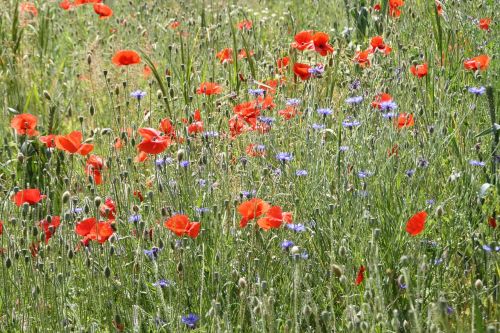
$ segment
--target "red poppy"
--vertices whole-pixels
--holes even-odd
[[[217,53],[216,56],[220,61],[222,64],[231,63],[233,62],[233,50],[230,48],[225,48]]]
[[[112,16],[113,12],[112,9],[104,4],[100,3],[95,3],[93,8],[94,8],[95,13],[98,14],[100,19],[106,19]]]
[[[59,3],[59,7],[64,10],[69,10],[73,5],[70,0],[64,0]]]
[[[46,195],[41,195],[40,190],[38,189],[26,189],[24,190],[19,191],[14,195],[13,195],[11,199],[17,206],[21,206],[25,203],[27,203],[31,205],[35,205],[36,204],[46,197]]]
[[[159,154],[163,152],[163,151],[167,149],[171,142],[170,137],[166,136],[162,136],[161,132],[155,129],[151,128],[139,128],[138,132],[143,138],[142,142],[137,145],[139,151],[144,152],[150,154]]]
[[[394,101],[390,94],[385,93],[381,93],[376,96],[375,97],[371,104],[372,106],[372,107],[380,109],[382,108],[381,105],[382,103],[386,103]]]
[[[81,221],[76,225],[75,232],[79,235],[85,238],[81,241],[86,247],[91,240],[97,241],[102,244],[105,243],[114,232],[110,222],[108,221],[98,221],[94,218],[89,218]]]
[[[420,65],[414,65],[410,67],[410,70],[413,75],[419,78],[421,78],[427,75],[428,73],[428,67],[427,63],[424,63]]]
[[[116,205],[114,201],[110,198],[106,198],[105,202],[101,205],[99,210],[101,216],[109,220],[114,220],[116,217]]]
[[[254,55],[254,51],[250,50],[248,54],[247,55],[247,51],[245,49],[241,49],[240,51],[239,49],[238,55],[238,59],[245,59]]]
[[[383,52],[384,55],[389,55],[392,50],[392,49],[389,45],[385,44],[382,36],[376,36],[372,38],[370,42],[371,48],[371,52],[373,52],[378,51]]]
[[[170,25],[169,25],[171,29],[175,29],[180,26],[181,23],[178,21],[172,21],[174,22],[170,23]]]
[[[357,51],[354,58],[354,62],[358,64],[362,68],[370,66],[370,60],[369,58],[370,54],[370,50],[366,50],[364,51]]]
[[[364,266],[362,265],[361,265],[358,271],[357,276],[355,281],[355,285],[357,286],[361,284],[363,282],[364,278],[364,274],[366,270]]]
[[[67,151],[71,154],[77,153],[83,156],[87,155],[93,150],[94,146],[91,144],[82,144],[82,139],[83,139],[81,131],[74,131],[69,134],[65,136],[61,135],[57,135],[55,139],[56,147],[61,150]]]
[[[413,114],[405,113],[401,113],[396,120],[396,123],[398,128],[413,127],[414,125],[414,118]]]
[[[112,59],[112,62],[116,65],[121,66],[125,66],[137,64],[141,62],[141,58],[139,54],[136,52],[132,50],[121,50],[117,52],[116,52]]]
[[[302,31],[298,33],[294,36],[295,41],[291,43],[291,47],[297,49],[301,51],[307,50],[311,50],[315,48],[314,44],[313,39],[312,31]]]
[[[417,213],[408,220],[406,224],[406,230],[410,235],[415,236],[421,233],[424,229],[425,224],[427,216],[427,213],[424,211],[422,211]]]
[[[134,162],[139,163],[146,161],[148,158],[148,153],[142,151],[141,150],[135,158],[134,157]]]
[[[306,80],[310,78],[311,77],[311,73],[309,72],[310,66],[306,64],[299,63],[295,63],[293,69],[294,73],[302,79],[300,80]]]
[[[77,6],[83,5],[85,4],[100,3],[103,1],[101,0],[74,0],[74,5]]]
[[[378,3],[374,5],[373,8],[374,11],[380,11],[381,9],[381,5],[382,4]]]
[[[33,3],[27,2],[25,2],[20,4],[19,9],[20,14],[23,15],[27,13],[28,13],[35,17],[38,16],[38,11],[36,7]]]
[[[248,20],[243,20],[237,23],[237,28],[240,30],[244,30],[242,29],[249,30],[251,29],[253,25],[252,21]]]
[[[253,128],[255,128],[257,121],[257,117],[260,116],[260,111],[259,109],[254,101],[249,101],[251,102],[247,102],[236,105],[233,109],[235,114],[237,115]]]
[[[178,214],[171,217],[164,223],[165,227],[166,227],[173,232],[178,236],[182,236],[186,235],[192,238],[196,238],[198,236],[201,226],[200,222],[191,222],[187,215]]]
[[[60,223],[60,217],[58,216],[53,216],[50,218],[50,222],[46,219],[43,220],[39,222],[39,225],[43,230],[45,234],[45,244],[47,244],[57,228],[59,227]]]
[[[196,93],[199,94],[211,95],[218,94],[222,93],[222,87],[216,83],[210,82],[205,82],[201,83],[199,88],[197,89]]]
[[[495,217],[492,216],[488,218],[488,225],[492,228],[496,228],[497,226],[497,225]],[[0,233],[1,235],[1,231]]]
[[[389,14],[393,17],[398,17],[401,15],[401,11],[402,10],[398,9],[404,5],[404,1],[402,0],[389,0]]]
[[[443,14],[443,7],[441,2],[437,0],[435,0],[436,9],[439,16],[442,16]]]
[[[37,125],[37,117],[30,114],[24,113],[15,116],[11,121],[11,128],[15,129],[18,135],[22,135],[35,136],[39,134],[35,129]]]
[[[397,157],[399,152],[399,148],[398,144],[394,144],[392,148],[390,149],[388,149],[387,153],[388,157],[395,156]]]
[[[254,144],[250,144],[246,147],[245,151],[248,156],[255,157],[262,157],[266,155],[265,147],[261,145]]]
[[[188,134],[194,134],[203,132],[204,128],[203,126],[204,124],[202,120],[201,119],[201,114],[200,110],[196,110],[194,114],[194,122],[190,123],[187,128]]]
[[[295,107],[293,106],[287,106],[285,109],[281,110],[278,111],[278,114],[284,118],[286,120],[288,120],[294,117],[299,113]]]
[[[169,118],[165,118],[160,121],[160,126],[159,124],[160,129],[164,134],[172,139],[175,139],[176,137],[175,129],[172,124],[172,123]]]
[[[487,55],[482,55],[469,59],[464,62],[464,68],[468,70],[472,70],[474,71],[481,70],[485,70],[489,67],[490,57]]]
[[[232,138],[234,138],[246,131],[247,129],[246,123],[237,115],[235,115],[229,119],[229,127],[230,133]]]
[[[284,58],[279,58],[276,63],[277,63],[277,68],[281,70],[287,67],[289,63],[290,58],[288,57],[282,57]]]
[[[264,96],[258,96],[256,100],[254,101],[257,107],[258,107],[263,110],[272,110],[276,105],[273,100],[273,96],[271,95],[268,95]]]
[[[258,198],[253,198],[240,204],[237,209],[242,217],[240,221],[240,227],[244,229],[250,220],[257,218],[266,213],[271,207],[268,203]]]
[[[47,148],[54,148],[56,147],[55,138],[56,140],[56,135],[50,134],[46,136],[41,136],[39,137],[39,141],[45,144]]]
[[[329,39],[329,35],[323,32],[316,32],[312,37],[314,47],[315,51],[321,55],[321,56],[325,56],[334,51],[333,47],[328,43]]]
[[[0,221],[0,235],[2,235],[3,231],[3,223],[4,222]]]
[[[141,192],[141,191],[136,190],[133,192],[133,196],[138,198],[140,202],[143,202],[144,198]]]
[[[266,215],[262,218],[257,221],[259,227],[267,231],[272,228],[278,228],[284,223],[292,223],[292,217],[291,213],[282,211],[281,207],[277,206],[273,206],[267,210]]]
[[[478,27],[483,30],[488,31],[490,30],[491,18],[483,18],[479,20]]]
[[[104,162],[102,158],[96,155],[92,155],[87,159],[86,164],[85,173],[93,178],[94,182],[96,185],[100,185],[102,182],[102,177],[101,172],[103,168],[104,164]]]

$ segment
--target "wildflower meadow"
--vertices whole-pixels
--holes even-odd
[[[498,228],[500,212],[500,113],[498,0],[121,0],[2,0],[0,15],[0,332],[500,332],[500,245]]]

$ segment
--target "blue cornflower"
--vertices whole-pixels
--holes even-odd
[[[276,159],[283,163],[291,161],[293,159],[293,155],[291,153],[285,152],[281,152],[276,155]]]
[[[307,170],[297,170],[296,172],[296,176],[307,176],[308,174]]]
[[[345,103],[350,104],[348,105],[353,105],[361,103],[363,101],[363,97],[361,96],[353,96],[355,97],[350,97],[345,100]]]
[[[396,110],[398,106],[397,105],[394,101],[384,101],[386,102],[382,102],[378,105],[380,106],[380,110],[385,111],[389,111]]]
[[[260,96],[264,96],[265,92],[265,90],[263,89],[258,88],[256,89],[248,89],[248,93],[251,95],[256,96],[254,97]]]
[[[475,166],[483,167],[487,164],[485,162],[474,160],[470,160],[469,163],[470,165]]]
[[[77,214],[79,214],[83,212],[83,208],[77,207],[75,207],[72,211],[72,213]]]
[[[253,148],[254,151],[257,152],[261,152],[265,151],[265,145],[259,144],[257,146],[256,144]]]
[[[294,247],[294,245],[293,241],[289,240],[284,240],[281,244],[282,249],[285,250],[289,250],[293,245]]]
[[[487,89],[483,86],[479,87],[469,87],[468,90],[471,93],[478,96],[481,95],[485,94],[486,90]]]
[[[199,320],[199,316],[198,316],[195,314],[191,313],[186,316],[182,316],[181,321],[182,323],[186,325],[190,328],[195,328],[197,323]]]
[[[428,160],[424,159],[425,158],[420,158],[418,162],[418,166],[422,168],[424,168],[428,167],[429,163]]]
[[[333,110],[329,108],[319,108],[321,109],[317,109],[317,113],[320,115],[324,116],[331,115],[333,112]]]
[[[428,199],[427,201],[426,199],[426,204],[431,205],[432,205],[436,202],[435,201],[434,199]]]
[[[355,79],[352,83],[349,84],[349,89],[352,90],[356,90],[360,88],[361,87],[361,83],[359,79]]]
[[[306,260],[310,257],[309,256],[307,252],[307,251],[304,250],[300,255],[300,258]]]
[[[162,288],[168,287],[172,285],[173,283],[172,281],[164,279],[160,279],[160,280],[154,283],[153,282],[153,286],[157,287],[158,286]]]
[[[406,171],[405,170],[405,174],[409,177],[411,177],[415,174],[416,170],[414,169],[410,169]]]
[[[349,146],[340,146],[339,149],[341,152],[344,152],[349,150],[350,149]]]
[[[303,232],[307,230],[303,224],[297,224],[289,223],[285,225],[287,226],[286,227],[291,230],[295,232]]]
[[[137,91],[133,91],[130,95],[132,97],[138,99],[136,100],[140,100],[145,97],[147,93],[143,91],[139,90],[135,90]]]
[[[325,128],[325,125],[323,124],[318,124],[314,123],[310,126],[315,130],[320,130]]]
[[[190,162],[187,160],[182,160],[184,161],[180,161],[179,164],[181,167],[186,168],[190,165]]]
[[[202,187],[206,186],[206,180],[204,179],[198,179],[197,182],[200,187]]]
[[[129,222],[134,223],[138,223],[141,219],[141,215],[139,214],[133,214],[128,218]]]
[[[301,100],[296,98],[289,98],[291,99],[287,99],[286,104],[288,106],[298,106],[301,102]]]
[[[436,266],[442,263],[443,261],[443,259],[442,258],[438,258],[434,260],[434,265],[436,265]]]
[[[383,112],[382,117],[390,120],[391,119],[395,118],[397,115],[398,114],[391,112],[387,112],[389,113],[384,113]]]
[[[241,191],[240,193],[243,198],[250,198],[255,196],[256,194],[256,190],[251,190],[253,191]]]
[[[281,177],[282,172],[283,171],[279,168],[276,168],[273,172],[274,175],[279,177],[280,175]]]
[[[361,124],[360,122],[356,120],[352,120],[348,118],[342,122],[342,126],[348,128],[353,128],[360,125]]]
[[[206,138],[217,137],[219,136],[219,133],[216,131],[207,131],[202,133],[202,136]]]
[[[308,70],[308,74],[309,72],[312,76],[317,77],[321,76],[324,72],[324,67],[322,65],[318,65],[318,66],[313,67],[309,69]]]
[[[483,250],[487,252],[490,252],[494,250],[495,252],[499,252],[500,250],[500,246],[491,247],[491,246],[485,244],[485,245],[482,246]]]
[[[195,208],[195,210],[198,214],[202,214],[210,212],[210,209],[205,207],[199,207]]]
[[[150,250],[144,250],[144,254],[148,256],[151,260],[155,260],[157,257],[160,250],[158,247],[154,247]]]
[[[361,178],[366,178],[371,176],[372,174],[372,172],[368,171],[359,171],[358,173],[358,177]]]
[[[155,162],[156,166],[159,167],[169,164],[171,164],[173,161],[173,159],[165,156],[166,157],[156,159]]]
[[[266,123],[264,124],[271,125],[275,120],[275,118],[271,117],[259,116],[257,119],[261,122]]]

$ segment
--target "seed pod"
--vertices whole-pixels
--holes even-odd
[[[110,277],[111,272],[109,267],[107,266],[106,265],[104,272],[105,277],[108,278]]]

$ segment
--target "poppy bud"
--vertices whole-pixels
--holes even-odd
[[[24,156],[20,151],[17,156],[17,159],[19,163],[23,163],[24,159]]]
[[[123,88],[126,88],[127,86],[127,81],[123,81],[122,84]]]
[[[444,212],[444,210],[443,205],[442,207],[441,205],[437,207],[436,211],[436,215],[439,217],[443,216]]]
[[[344,246],[340,246],[339,251],[339,255],[341,256],[345,256],[347,252],[346,248]]]
[[[97,195],[94,199],[95,206],[98,207],[100,206],[102,202],[102,198],[98,196]]]
[[[119,85],[116,85],[115,88],[115,94],[118,95],[119,95],[120,92]]]
[[[91,54],[88,54],[87,57],[87,61],[88,65],[91,65],[92,59],[91,58]]]
[[[310,316],[312,311],[309,305],[305,304],[302,310],[302,314],[306,317],[309,317]]]
[[[244,277],[240,277],[238,281],[238,287],[241,289],[245,289],[247,286],[247,282],[245,278]]]
[[[110,277],[111,272],[109,267],[107,266],[106,265],[104,272],[105,277],[108,278]]]
[[[342,285],[346,285],[348,280],[347,281],[347,277],[345,275],[341,275],[343,276],[340,276],[339,281]]]
[[[51,97],[49,93],[47,92],[49,91],[44,90],[43,93],[44,97],[48,100],[51,101]]]
[[[10,268],[12,266],[12,262],[10,258],[11,257],[7,257],[6,261],[5,262],[6,268]]]
[[[32,231],[33,237],[36,237],[38,234],[38,228],[34,227],[33,227]]]
[[[74,253],[71,249],[69,250],[67,255],[69,259],[72,259],[74,255]]]
[[[342,276],[343,272],[342,268],[339,266],[335,264],[332,264],[331,268],[334,275],[339,278],[340,277]]]
[[[407,264],[409,259],[408,256],[404,255],[400,258],[400,263],[401,265],[405,265]]]
[[[493,333],[497,332],[497,330],[494,325],[489,325],[487,328],[486,332],[489,333]]]
[[[185,152],[184,149],[179,149],[177,152],[177,159],[179,162],[183,160]]]
[[[476,290],[479,290],[483,289],[484,286],[482,281],[479,279],[477,279],[474,284],[474,288],[475,286]]]
[[[183,272],[183,266],[181,262],[179,262],[176,268],[177,273],[179,273],[179,274]]]

